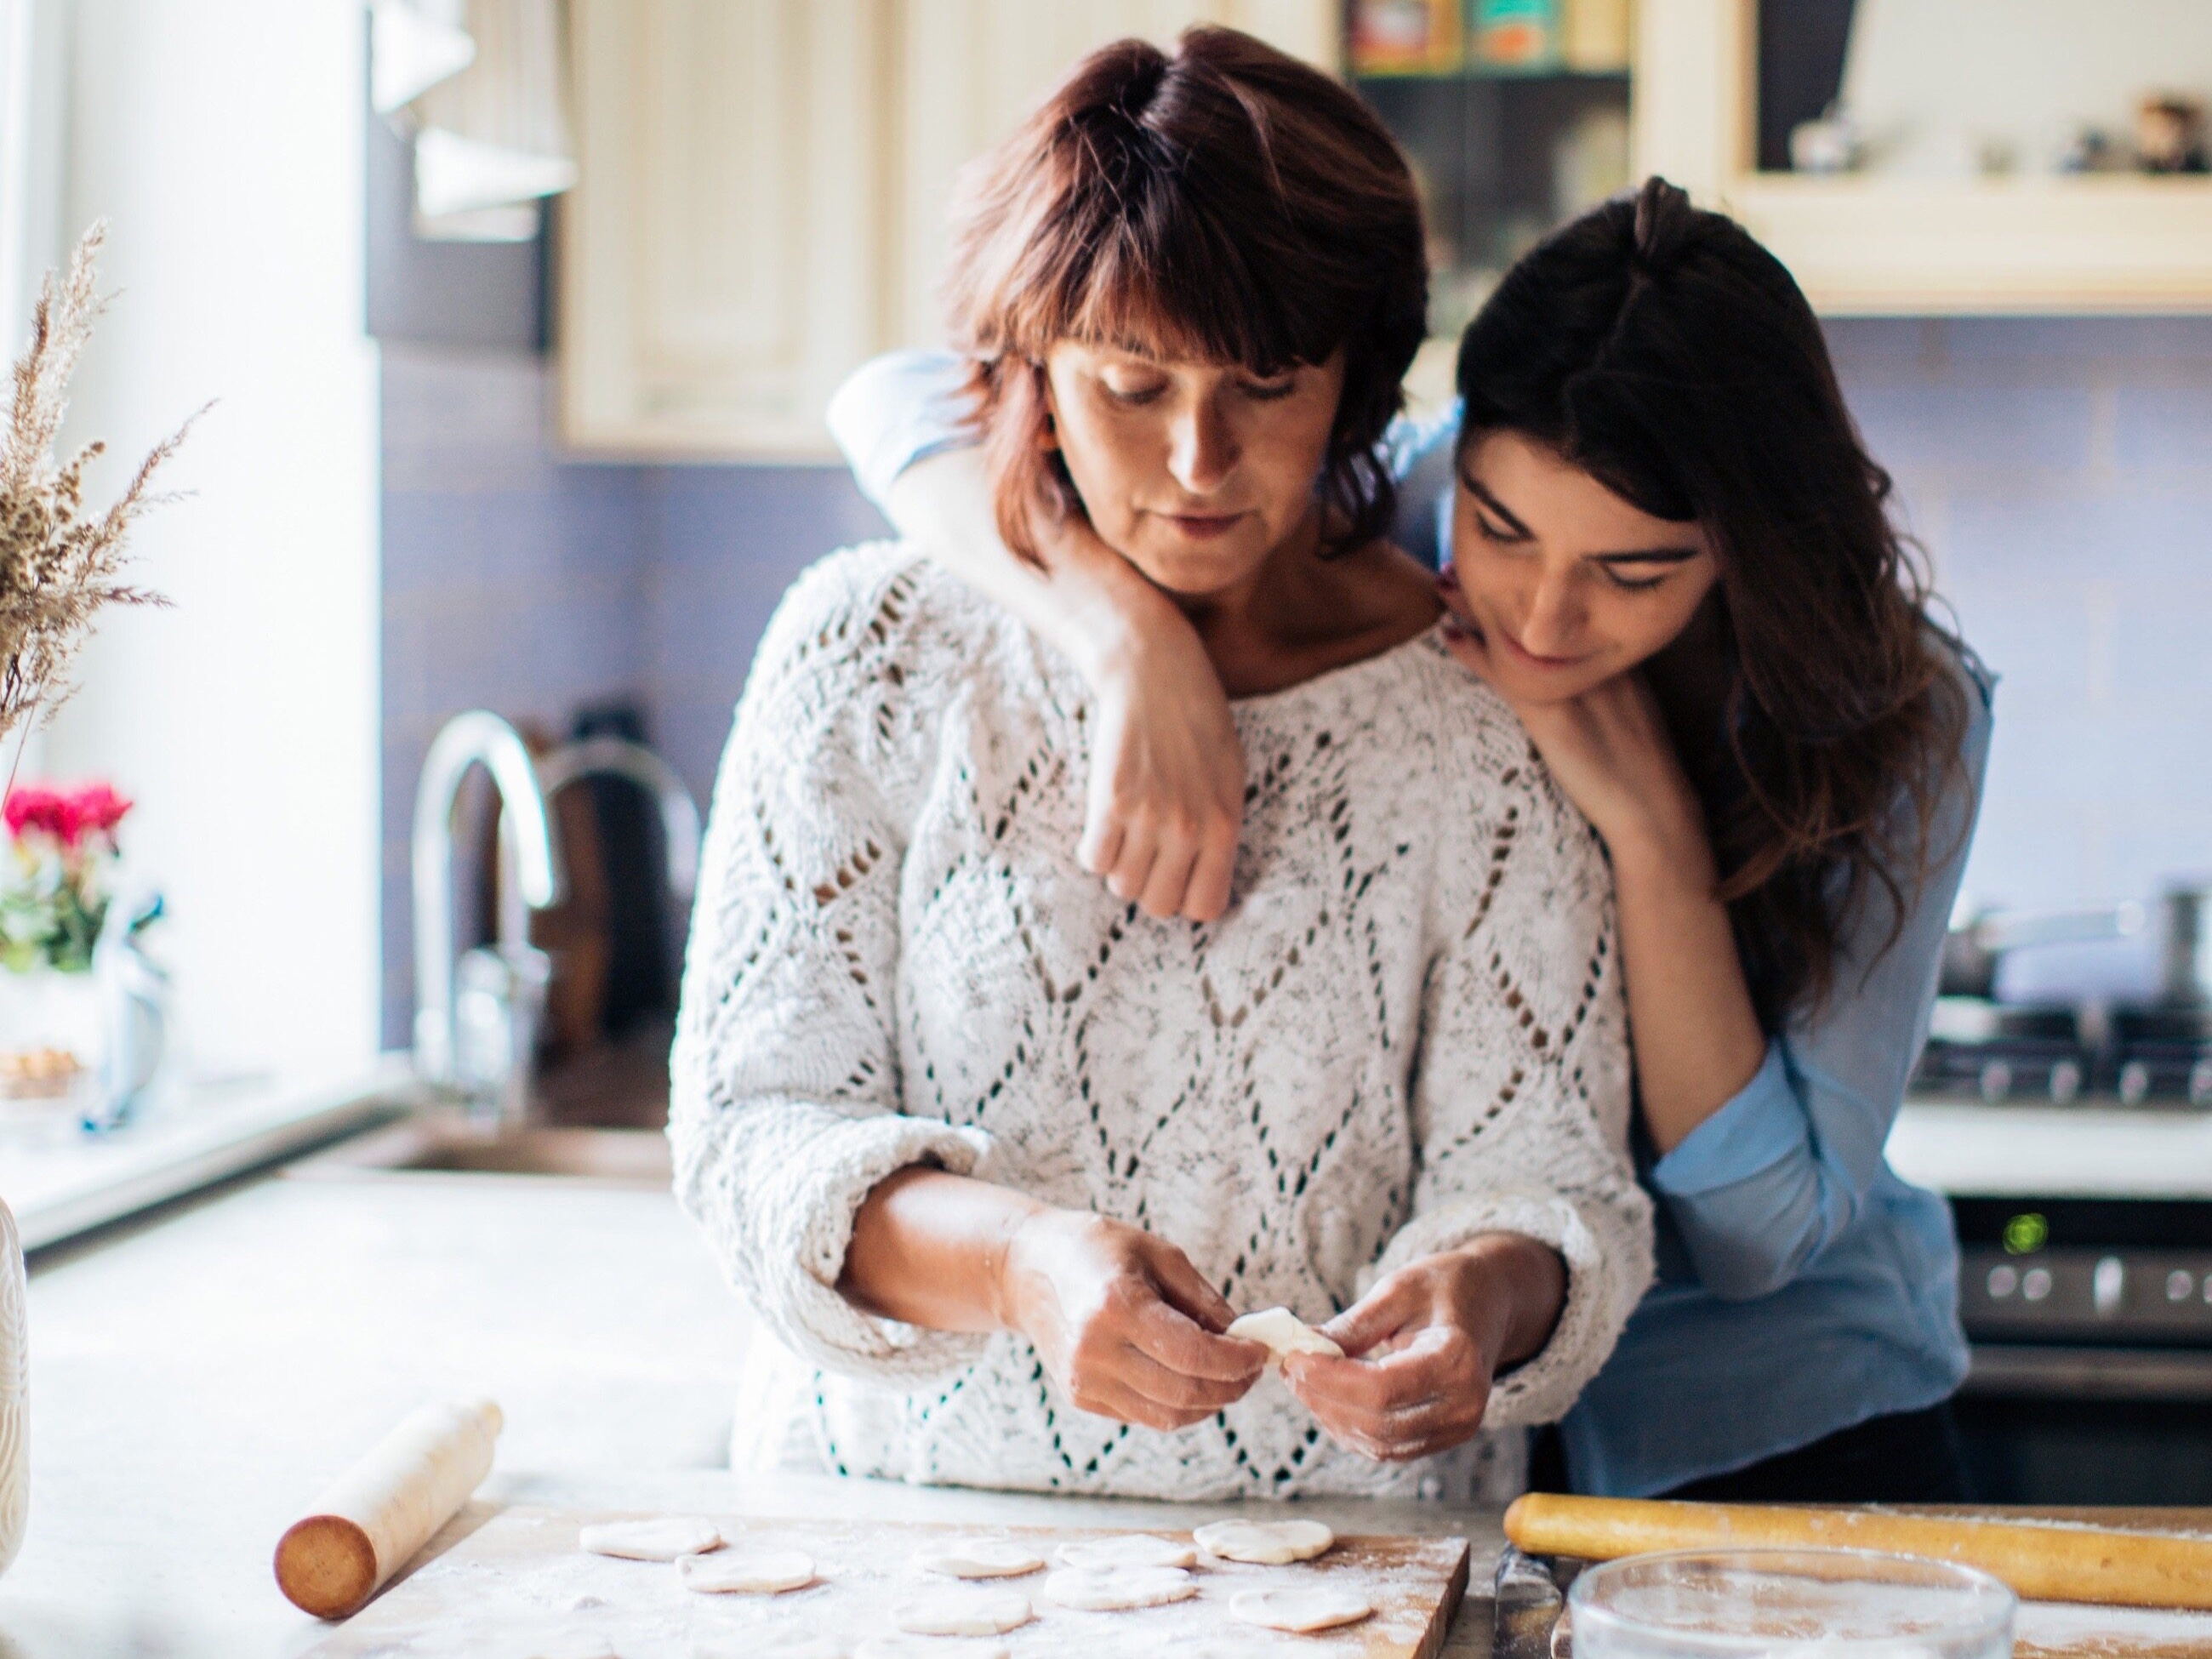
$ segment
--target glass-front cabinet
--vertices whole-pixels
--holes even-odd
[[[1449,394],[1451,345],[1508,264],[1549,228],[1627,185],[1631,174],[1630,88],[1633,33],[1631,0],[1346,0],[1342,61],[1351,82],[1384,119],[1412,159],[1424,196],[1432,246],[1431,342],[1413,376],[1415,404],[1425,407]]]

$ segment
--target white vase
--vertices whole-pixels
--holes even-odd
[[[25,972],[0,973],[0,1054],[10,1057],[9,1074],[0,1085],[0,1092],[14,1097],[88,1099],[95,1088],[103,1056],[101,987],[91,971],[64,972],[43,966]]]
[[[11,1212],[0,1199],[0,1573],[4,1573],[18,1551],[26,1527],[29,1499],[27,1449],[27,1334],[26,1283],[20,1239]]]

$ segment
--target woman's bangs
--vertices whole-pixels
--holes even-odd
[[[1068,307],[1060,336],[1091,345],[1131,351],[1155,361],[1238,366],[1257,375],[1272,376],[1297,364],[1323,362],[1341,341],[1306,342],[1241,270],[1242,260],[1195,226],[1157,226],[1148,236],[1126,221],[1106,233]]]

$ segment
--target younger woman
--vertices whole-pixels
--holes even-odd
[[[1657,179],[1563,228],[1516,264],[1466,335],[1458,362],[1463,422],[1425,453],[1455,471],[1443,594],[1455,619],[1455,653],[1511,703],[1539,752],[1606,842],[1617,890],[1638,1085],[1642,1177],[1661,1202],[1660,1280],[1562,1430],[1566,1478],[1583,1492],[1806,1500],[1936,1500],[1962,1495],[1962,1471],[1947,1405],[1966,1369],[1955,1305],[1956,1246],[1943,1201],[1898,1179],[1881,1152],[1927,1025],[1939,950],[1972,829],[1989,732],[1988,680],[1969,653],[1927,615],[1927,598],[1885,513],[1889,482],[1859,445],[1813,313],[1785,270],[1737,226]],[[1083,860],[1152,912],[1206,920],[1228,906],[1243,767],[1218,687],[1161,596],[1105,561],[1078,516],[1041,526],[1042,562],[1018,562],[993,533],[975,460],[957,447],[956,363],[918,356],[872,366],[842,391],[831,415],[864,484],[902,528],[1060,647],[1097,688],[1101,708]]]

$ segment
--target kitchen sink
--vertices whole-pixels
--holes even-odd
[[[486,1130],[444,1116],[416,1116],[343,1142],[289,1166],[287,1174],[295,1178],[343,1179],[431,1175],[551,1178],[631,1187],[668,1188],[672,1176],[666,1137],[659,1130],[532,1126]]]

